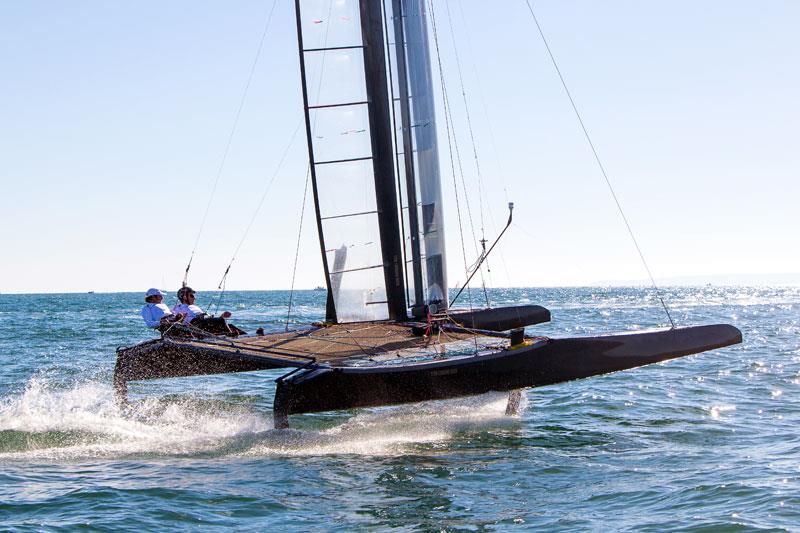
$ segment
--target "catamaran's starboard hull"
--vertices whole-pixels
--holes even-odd
[[[552,318],[549,310],[539,305],[519,305],[469,311],[450,311],[448,318],[456,323],[469,328],[500,332],[547,322]]]
[[[628,369],[735,344],[741,342],[741,332],[731,325],[709,325],[639,333],[579,338],[537,340],[529,346],[465,358],[415,364],[358,368],[346,367],[328,367],[312,369],[292,375],[278,382],[274,407],[277,427],[285,425],[286,416],[291,414],[371,407],[450,398],[553,384]]]

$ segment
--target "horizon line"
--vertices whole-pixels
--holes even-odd
[[[543,285],[521,286],[508,286],[486,287],[487,290],[532,289],[553,289],[604,288],[631,288],[654,289],[649,283],[623,282],[616,282],[602,283],[601,282],[588,284]],[[725,283],[721,282],[679,283],[667,283],[658,285],[657,289],[680,287],[688,288],[717,287],[779,287],[783,288],[800,287],[800,279],[792,282],[752,282],[748,283],[740,282]],[[0,292],[0,296],[41,295],[109,294],[136,294],[144,292],[140,290],[114,290],[110,291],[76,290],[74,291],[21,292]],[[223,292],[289,292],[291,289],[228,289]],[[315,288],[295,289],[295,292],[327,292],[327,289],[320,290]],[[224,291],[218,289],[197,289],[197,293],[219,293]],[[177,291],[160,290],[166,294],[176,293]],[[457,291],[461,287],[452,287],[447,290]],[[471,287],[471,290],[483,290],[479,287]]]

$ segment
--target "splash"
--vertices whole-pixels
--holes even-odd
[[[505,411],[508,399],[508,393],[491,393],[468,398],[392,407],[360,412],[348,420],[329,429],[316,432],[302,431],[272,432],[271,436],[247,451],[244,455],[251,456],[281,455],[296,456],[312,456],[341,454],[364,455],[402,455],[415,452],[421,446],[444,443],[454,438],[458,433],[483,431],[516,424],[519,416],[506,416]],[[527,403],[523,396],[520,413]]]
[[[82,459],[134,458],[144,456],[232,456],[237,457],[330,455],[334,454],[393,455],[408,453],[420,446],[447,441],[459,432],[476,431],[515,423],[516,418],[504,416],[508,394],[491,394],[454,401],[439,402],[363,411],[344,421],[336,420],[333,427],[303,430],[273,430],[271,413],[257,412],[251,405],[195,396],[151,398],[137,402],[123,411],[116,404],[112,387],[104,382],[84,382],[65,388],[40,377],[31,378],[21,393],[0,399],[0,461],[68,461]],[[311,418],[313,424],[320,420]]]
[[[193,398],[173,400],[149,399],[141,402],[123,412],[116,404],[112,387],[107,383],[84,382],[65,389],[36,376],[30,380],[21,394],[0,399],[0,459],[67,459],[93,457],[120,457],[144,454],[169,455],[195,454],[210,451],[218,447],[219,443],[237,436],[265,430],[271,427],[262,417],[242,409],[225,408],[214,402],[199,402]]]

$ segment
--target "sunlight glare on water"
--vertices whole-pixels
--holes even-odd
[[[290,430],[273,430],[271,404],[279,371],[132,383],[130,407],[117,406],[111,384],[115,348],[148,339],[151,334],[139,324],[139,294],[0,295],[0,350],[5,362],[0,381],[0,524],[21,531],[83,526],[134,531],[158,529],[259,528],[350,530],[365,527],[435,530],[485,529],[626,530],[794,530],[800,519],[800,292],[796,287],[709,287],[665,289],[665,298],[677,324],[730,322],[745,334],[741,345],[621,373],[526,391],[519,416],[505,417],[506,393],[448,401],[292,417]],[[658,301],[646,291],[621,288],[492,289],[493,306],[532,302],[550,308],[553,322],[529,328],[529,333],[559,337],[661,327],[668,324]],[[283,329],[287,292],[231,292],[225,298],[243,329]],[[295,323],[314,321],[324,314],[325,292],[300,291]],[[208,305],[209,295],[201,294],[200,305]]]

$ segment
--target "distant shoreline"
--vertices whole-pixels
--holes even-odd
[[[708,277],[702,276],[694,276],[671,278],[656,280],[659,287],[695,287],[699,288],[708,286],[717,287],[791,287],[800,286],[800,274],[776,274],[774,275],[737,275]],[[494,287],[487,288],[491,290],[532,289],[575,289],[584,288],[591,289],[650,288],[651,284],[643,279],[633,281],[600,281],[587,284],[541,285]],[[143,289],[137,290],[124,290],[102,291],[93,290],[77,291],[13,292],[0,292],[0,296],[35,295],[70,295],[135,294],[144,293]],[[225,292],[286,292],[290,289],[229,289]],[[295,292],[322,292],[317,289],[311,288],[295,289]],[[197,292],[208,293],[220,293],[218,289],[205,289],[199,288]],[[167,295],[175,292],[167,289]],[[459,290],[455,286],[449,290]]]

